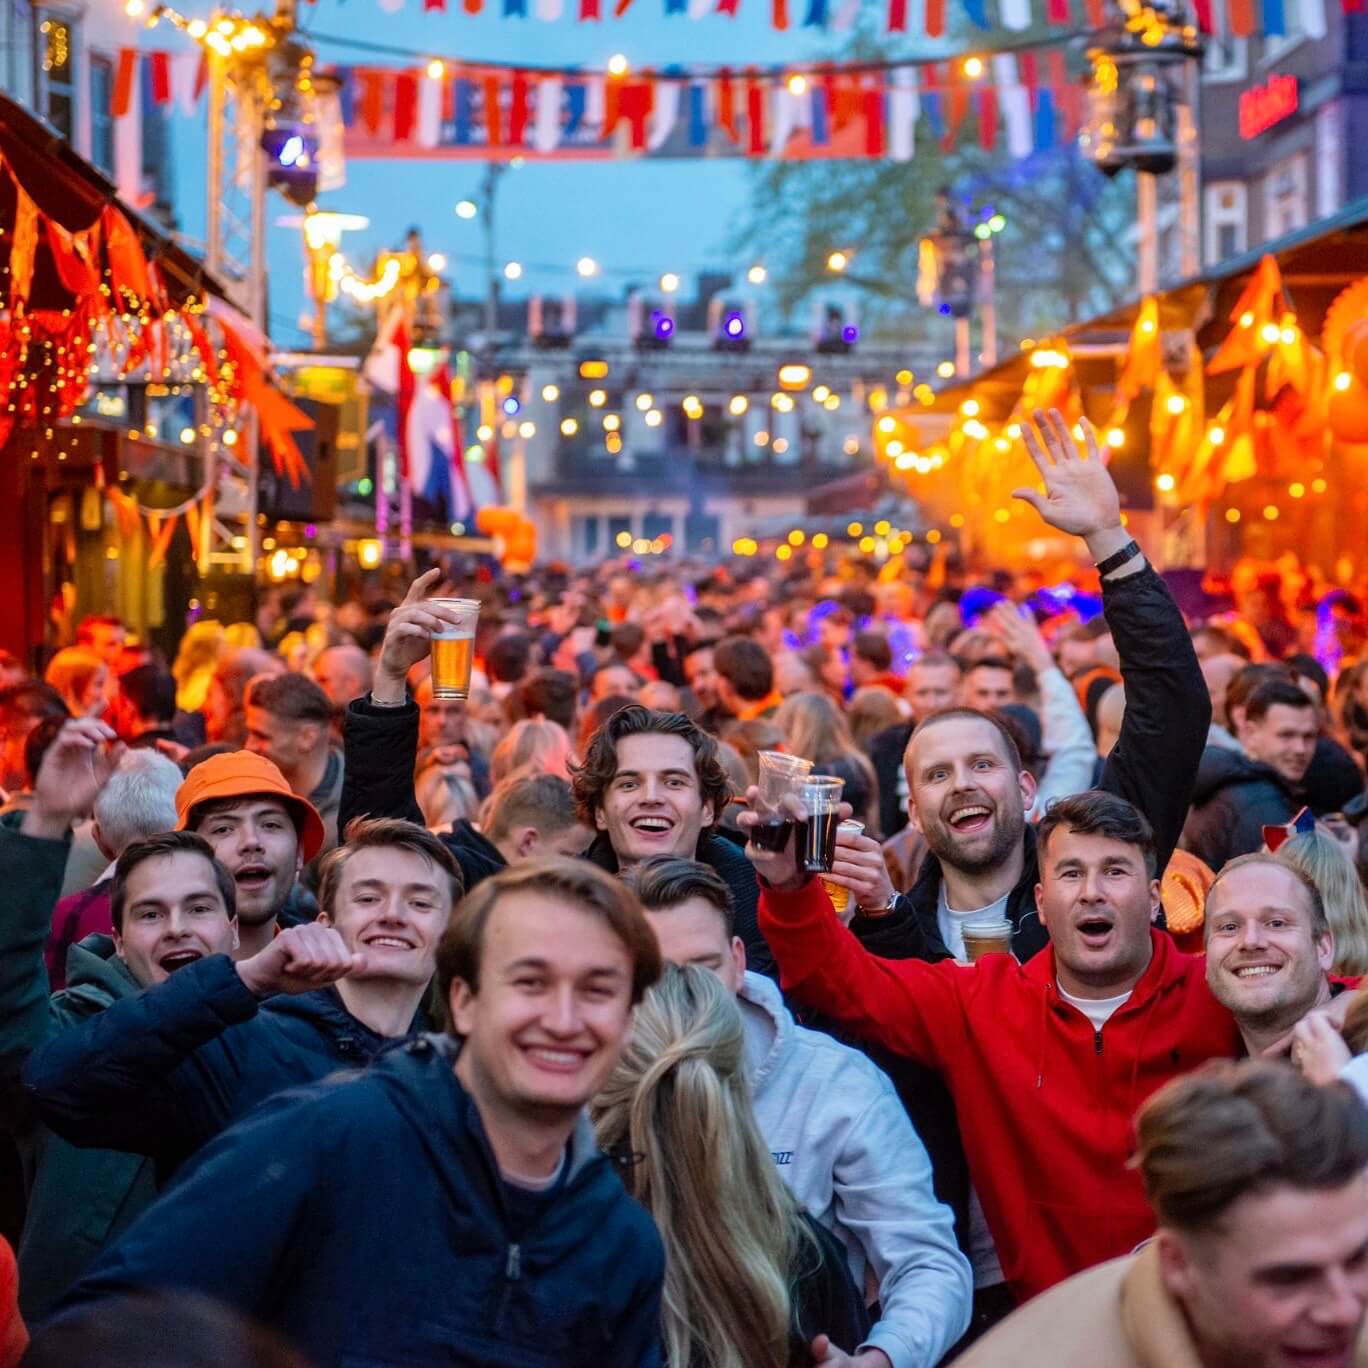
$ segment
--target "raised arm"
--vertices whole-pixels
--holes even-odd
[[[441,569],[432,568],[411,584],[401,605],[390,614],[370,696],[352,701],[344,722],[344,780],[338,820],[339,833],[344,833],[348,823],[357,816],[397,818],[427,825],[415,797],[414,778],[419,732],[419,710],[407,694],[407,672],[429,654],[432,635],[444,625],[446,608],[427,597],[440,581]]]
[[[1090,554],[1101,570],[1105,615],[1117,646],[1126,693],[1126,707],[1121,734],[1107,761],[1099,786],[1127,799],[1145,813],[1155,831],[1159,869],[1163,868],[1180,835],[1210,722],[1210,701],[1183,618],[1162,580],[1152,569],[1121,523],[1119,500],[1091,423],[1081,422],[1086,457],[1082,456],[1061,413],[1035,414],[1039,437],[1028,424],[1024,429],[1026,445],[1045,482],[1045,495],[1034,489],[1016,490],[1015,495],[1031,503],[1052,526],[1084,537]]]
[[[139,996],[124,999],[58,1034],[34,1052],[23,1072],[27,1095],[41,1118],[53,1131],[74,1145],[144,1154],[175,1164],[218,1134],[237,1114],[234,1061],[220,1047],[225,1032],[257,1016],[259,1002],[277,993],[313,991],[344,976],[357,962],[334,929],[311,923],[283,931],[259,953],[237,965],[225,955],[212,956],[185,967]]]
[[[60,895],[73,822],[87,815],[122,752],[111,729],[94,717],[67,722],[48,750],[36,780],[32,803],[27,811],[0,819],[0,868],[4,879],[0,902],[0,1081],[15,1082],[26,1057],[46,1040],[53,1029],[44,951],[50,930],[52,913]]]
[[[957,965],[948,962],[932,966],[916,959],[890,960],[870,954],[840,921],[819,881],[797,870],[793,836],[783,852],[760,851],[752,842],[745,847],[760,879],[759,925],[779,964],[781,985],[803,1003],[860,1037],[935,1067],[953,1043],[960,1018]],[[750,791],[752,810],[739,816],[742,826],[748,828],[758,820],[753,808],[759,791]]]

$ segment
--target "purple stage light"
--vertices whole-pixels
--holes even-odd
[[[847,325],[843,327],[841,336],[843,341],[852,345],[858,341],[859,335],[859,330],[857,326],[853,325]]]
[[[745,319],[740,313],[733,311],[728,314],[724,322],[724,331],[727,336],[734,339],[742,337],[745,332]]]

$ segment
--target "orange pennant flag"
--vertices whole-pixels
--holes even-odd
[[[154,569],[160,566],[164,561],[179,519],[179,514],[171,513],[154,533],[152,545],[148,560],[149,569]]]
[[[1151,295],[1144,300],[1135,320],[1128,349],[1116,390],[1118,400],[1125,403],[1132,402],[1143,389],[1153,389],[1162,367],[1162,336],[1159,325],[1159,308],[1157,299]]]

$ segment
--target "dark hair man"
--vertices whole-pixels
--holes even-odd
[[[881,731],[869,743],[868,750],[878,778],[880,829],[886,837],[895,835],[907,825],[909,793],[903,757],[916,723],[933,713],[953,705],[958,693],[961,675],[959,663],[946,651],[932,650],[926,652],[911,666],[903,683],[902,696],[912,709],[912,719]]]
[[[506,867],[549,855],[579,856],[593,838],[593,832],[578,819],[570,784],[558,776],[541,773],[514,773],[494,790],[482,812],[482,830],[463,818],[454,824],[451,832],[440,835],[460,865],[467,892],[484,879]]]
[[[29,1095],[52,1128],[75,1143],[97,1144],[153,1156],[165,1173],[262,1100],[286,1088],[325,1077],[335,1069],[366,1064],[393,1039],[407,1035],[421,1024],[420,1007],[433,974],[437,945],[462,890],[459,872],[447,848],[427,830],[402,821],[378,820],[349,827],[347,844],[328,854],[321,865],[318,922],[287,928],[254,955],[236,963],[221,954],[193,965],[189,974],[106,1018],[67,1033],[30,1057],[24,1078]]]
[[[864,631],[856,634],[852,642],[849,665],[851,683],[856,688],[879,686],[887,688],[896,695],[902,696],[907,681],[893,672],[893,650],[886,635],[879,631]]]
[[[985,711],[1002,707],[1016,701],[1012,661],[1000,656],[989,656],[975,661],[968,666],[961,682],[960,699],[965,707]]]
[[[1262,826],[1286,824],[1303,804],[1302,781],[1315,751],[1319,729],[1315,704],[1296,684],[1282,677],[1259,684],[1247,700],[1238,734],[1242,749],[1236,752],[1222,747],[1209,747],[1204,754],[1193,796],[1193,807],[1183,831],[1184,845],[1217,872],[1231,858],[1259,850],[1263,844]]]
[[[343,756],[332,747],[332,704],[318,684],[302,675],[289,673],[271,678],[252,680],[245,697],[247,734],[246,749],[272,761],[278,767],[295,794],[308,800],[323,820],[325,829],[324,850],[335,847],[338,837],[338,816],[343,784]]]
[[[510,720],[514,722],[540,716],[557,723],[573,736],[576,731],[576,717],[579,688],[575,677],[566,671],[547,668],[536,671],[521,683],[510,701]]]
[[[641,684],[641,680],[625,662],[617,659],[611,659],[596,666],[589,678],[589,699],[592,704],[617,696],[634,698]]]
[[[302,868],[321,851],[325,837],[323,821],[310,802],[293,793],[280,771],[269,759],[247,751],[234,751],[210,757],[193,767],[176,793],[177,827],[203,835],[235,881],[242,942],[241,957],[249,957],[267,946],[275,934]]]
[[[860,1053],[827,1036],[798,1026],[772,980],[746,970],[745,946],[735,934],[731,892],[716,872],[694,860],[663,856],[642,863],[629,875],[667,962],[704,968],[717,975],[736,997],[746,1035],[748,1069],[756,1120],[783,1178],[800,1202],[843,1241],[857,1287],[878,1281],[881,1318],[847,1362],[854,1368],[899,1368],[939,1362],[967,1326],[971,1285],[968,1264],[955,1245],[950,1211],[935,1199],[927,1155],[888,1078]]]
[[[767,650],[752,638],[743,636],[730,636],[718,643],[713,652],[715,676],[714,685],[720,712],[743,722],[774,715],[783,700],[774,687],[773,663]]]
[[[713,738],[681,714],[656,713],[633,704],[617,712],[597,730],[572,781],[579,818],[599,833],[584,856],[613,873],[655,856],[671,855],[698,860],[716,870],[729,887],[736,905],[737,926],[753,968],[771,973],[773,960],[756,927],[755,914],[758,892],[754,871],[734,844],[715,832],[732,793]]]
[[[878,843],[860,836],[841,841],[834,875],[852,889],[859,909],[851,929],[876,952],[893,956],[962,954],[962,925],[1004,916],[1013,924],[1013,952],[1023,961],[1040,950],[1047,938],[1035,911],[1034,889],[1039,881],[1035,831],[1025,820],[1036,795],[1036,780],[1024,769],[1011,736],[996,718],[976,709],[952,708],[923,718],[908,743],[904,760],[910,797],[908,814],[930,847],[916,884],[905,897],[895,897]],[[1191,788],[1207,737],[1210,704],[1184,621],[1162,580],[1146,563],[1120,523],[1119,499],[1090,426],[1084,423],[1089,458],[1080,459],[1066,421],[1054,412],[1037,415],[1045,446],[1028,426],[1024,431],[1048,492],[1020,491],[1054,528],[1082,536],[1102,567],[1103,606],[1120,654],[1127,703],[1121,733],[1103,768],[1097,787],[1134,803],[1155,831],[1156,872],[1162,873],[1186,818]],[[1120,549],[1132,552],[1117,565]]]
[[[965,1368],[1146,1368],[1159,1365],[1349,1368],[1368,1359],[1364,1322],[1368,1301],[1368,1112],[1347,1087],[1318,1088],[1285,1065],[1260,1060],[1213,1066],[1167,1085],[1139,1111],[1136,1163],[1159,1227],[1155,1238],[1139,1251],[1079,1274],[1015,1314],[959,1362]]]
[[[1253,853],[1226,863],[1207,893],[1204,922],[1206,979],[1213,994],[1234,1016],[1250,1056],[1272,1053],[1289,1046],[1295,1026],[1312,1011],[1328,1003],[1333,992],[1328,976],[1335,958],[1335,943],[1319,889],[1301,870],[1264,853]]]
[[[0,921],[0,1076],[15,1096],[20,1068],[30,1052],[93,1019],[114,1004],[136,1001],[143,991],[205,958],[230,952],[236,941],[233,884],[200,837],[187,833],[165,834],[129,845],[120,856],[113,883],[113,935],[90,935],[69,950],[67,989],[50,994],[43,953],[69,850],[71,824],[88,812],[122,758],[110,727],[96,719],[69,720],[46,754],[28,811],[0,819],[0,866],[4,871]],[[138,1157],[71,1147],[43,1128],[30,1108],[20,1104],[11,1114],[28,1184],[27,1219],[18,1252],[22,1272],[21,1305],[28,1318],[43,1316],[99,1249],[126,1226],[154,1197],[153,1167]]]
[[[209,1293],[288,1337],[311,1361],[583,1366],[657,1366],[663,1251],[649,1214],[626,1195],[583,1110],[616,1063],[631,1027],[633,1007],[660,972],[660,953],[633,895],[618,881],[578,861],[531,862],[488,879],[463,904],[440,945],[438,979],[455,1038],[422,1037],[361,1073],[277,1100],[225,1134],[211,1152],[76,1288],[73,1305],[149,1287]]]
[[[530,667],[532,655],[532,644],[530,638],[520,632],[505,632],[490,643],[486,658],[486,665],[494,698],[504,699],[524,680]]]
[[[1022,965],[1009,955],[986,955],[976,966],[876,958],[839,922],[820,883],[798,874],[791,849],[778,855],[746,847],[767,883],[760,902],[760,925],[777,958],[786,991],[857,1035],[939,1070],[953,1096],[972,1179],[1011,1291],[1021,1300],[1096,1262],[1123,1254],[1150,1233],[1151,1222],[1138,1185],[1126,1169],[1132,1111],[1149,1091],[1206,1058],[1233,1055],[1239,1043],[1233,1021],[1205,989],[1201,961],[1181,955],[1168,936],[1151,925],[1159,904],[1155,840],[1150,825],[1132,805],[1110,793],[1090,792],[1057,801],[1040,824],[1035,904],[1047,948]],[[1001,812],[1016,780],[996,741],[964,757],[981,793]],[[1002,838],[978,825],[967,848],[985,858]]]
[[[119,721],[121,733],[129,745],[140,748],[153,747],[160,741],[179,742],[172,725],[176,715],[176,686],[174,678],[167,672],[152,665],[137,666],[120,677]]]

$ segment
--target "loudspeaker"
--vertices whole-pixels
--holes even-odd
[[[312,522],[331,521],[336,513],[338,438],[342,406],[305,398],[297,398],[292,401],[315,422],[314,429],[294,434],[309,475],[294,486],[286,474],[276,471],[269,449],[263,447],[259,455],[261,461],[258,494],[258,511],[269,519]]]

